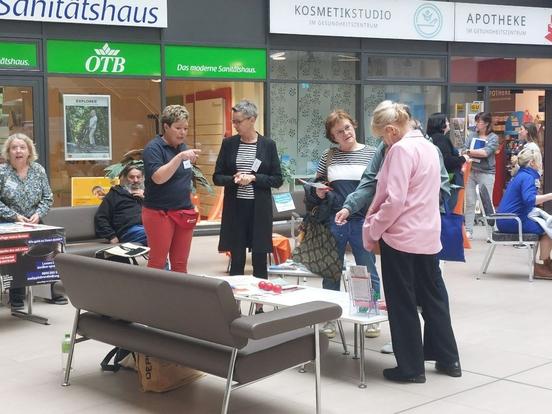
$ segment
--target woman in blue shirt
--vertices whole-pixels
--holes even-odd
[[[552,249],[552,239],[547,235],[539,224],[531,220],[528,215],[535,206],[552,200],[552,193],[542,195],[538,195],[536,182],[540,179],[539,171],[542,167],[542,158],[540,152],[530,148],[521,151],[518,155],[517,161],[520,167],[518,172],[508,185],[506,190],[497,210],[498,213],[515,213],[521,220],[523,233],[534,233],[542,235],[539,242],[540,252],[540,259],[544,262],[541,264],[535,262],[534,269],[534,276],[538,278],[552,279],[552,263],[550,258],[550,254]],[[500,232],[518,234],[518,225],[516,220],[497,220],[497,226]]]

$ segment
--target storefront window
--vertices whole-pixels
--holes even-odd
[[[445,58],[430,58],[386,56],[367,56],[367,66],[366,79],[417,79],[443,81],[445,78]]]
[[[0,147],[1,149],[5,141],[10,135],[18,132],[22,132],[34,140],[33,115],[33,91],[32,87],[20,86],[2,86],[0,83]]]
[[[133,149],[142,149],[157,132],[157,121],[160,111],[160,83],[155,79],[134,79],[49,77],[48,82],[49,150],[50,171],[54,172],[50,177],[55,206],[67,206],[71,204],[71,177],[104,177],[104,168],[113,163],[119,162],[125,153]],[[92,99],[98,101],[96,106],[89,106]],[[70,155],[77,155],[72,160]]]
[[[256,124],[256,129],[260,134],[264,134],[264,86],[262,82],[205,81],[169,80],[166,84],[167,104],[181,104],[186,106],[190,113],[190,127],[187,141],[189,146],[203,150],[202,151],[197,164],[211,185],[215,165],[223,137],[229,137],[236,133],[231,124],[232,114],[231,109],[233,105],[242,99],[248,99],[257,105],[259,113]],[[201,186],[196,190],[199,197],[200,210],[202,217],[217,219],[217,200],[221,197],[222,187],[213,187],[214,195]]]
[[[272,79],[293,80],[303,79],[314,80],[354,80],[358,79],[358,66],[359,58],[357,54],[353,53],[311,52],[301,51],[270,51],[270,71]]]
[[[363,105],[365,128],[366,133],[365,142],[370,145],[376,146],[379,140],[372,135],[371,128],[372,115],[373,111],[380,102],[384,100],[388,100],[397,101],[409,105],[413,116],[420,121],[424,129],[426,125],[429,115],[436,112],[442,112],[445,100],[444,97],[444,87],[440,86],[424,85],[366,85],[364,88],[364,101]]]
[[[328,113],[337,108],[344,109],[356,117],[357,113],[356,103],[358,87],[353,82],[359,79],[359,54],[344,52],[274,51],[269,52],[270,62],[270,78],[289,81],[285,83],[273,82],[270,87],[271,116],[270,121],[271,136],[276,142],[283,161],[289,163],[293,174],[304,177],[314,175],[321,154],[331,144],[325,137],[324,122]],[[347,83],[315,83],[319,81],[350,81]]]
[[[451,81],[455,83],[500,82],[519,84],[548,84],[552,83],[552,59],[520,58],[473,57],[451,57]]]
[[[331,145],[325,136],[325,119],[328,113],[337,108],[343,109],[356,117],[356,94],[357,89],[356,85],[338,84],[290,83],[272,83],[271,88],[271,135],[276,142],[280,153],[284,162],[289,162],[292,170],[298,176],[311,176],[315,174],[317,165],[323,151]]]

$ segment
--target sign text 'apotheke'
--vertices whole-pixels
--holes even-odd
[[[120,50],[115,49],[111,49],[107,43],[100,49],[94,49],[97,55],[93,55],[88,58],[85,63],[85,68],[87,72],[93,73],[97,72],[106,73],[119,73],[123,72],[125,68],[124,65],[126,61],[124,57],[118,57]]]

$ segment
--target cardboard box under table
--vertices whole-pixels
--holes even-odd
[[[60,279],[53,259],[56,254],[64,250],[65,238],[64,228],[38,224],[18,223],[0,223],[0,286],[3,291],[9,288],[27,287],[28,305],[27,312],[19,311],[12,311],[12,315],[47,325],[47,319],[32,314],[32,286],[39,285],[52,284]]]

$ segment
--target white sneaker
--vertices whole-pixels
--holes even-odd
[[[330,321],[326,323],[320,331],[324,334],[330,339],[335,337],[336,335],[336,326],[334,321]]]
[[[375,338],[379,336],[380,334],[380,324],[378,323],[373,324],[367,325],[366,329],[365,330],[365,337],[370,338]]]
[[[388,342],[381,348],[380,352],[386,354],[391,354],[393,353],[393,349],[392,342]]]

